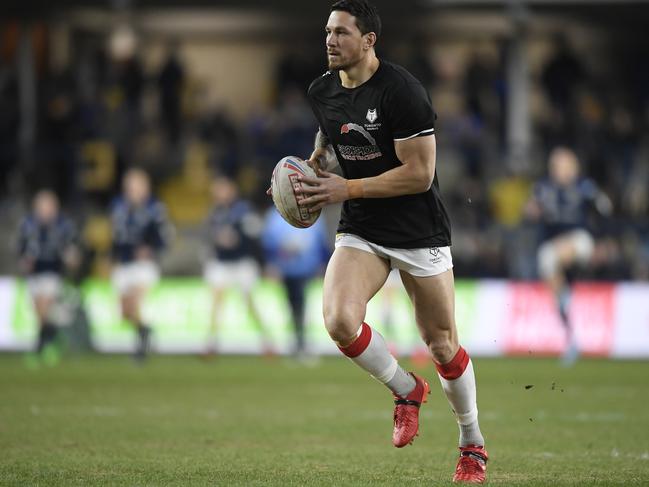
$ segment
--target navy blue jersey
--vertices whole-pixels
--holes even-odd
[[[137,248],[147,247],[156,252],[161,251],[167,244],[168,226],[165,208],[163,204],[154,198],[150,198],[143,206],[134,206],[128,203],[124,198],[120,197],[112,203],[111,216],[113,235],[113,259],[123,263],[127,263],[135,260]]]
[[[74,226],[70,220],[62,216],[58,216],[53,222],[49,223],[40,222],[31,214],[23,220],[19,229],[19,240],[18,249],[20,257],[33,261],[33,265],[29,272],[33,274],[47,272],[62,273],[64,266],[63,257],[64,253],[75,241],[76,234]]]
[[[537,183],[534,188],[534,198],[541,211],[541,221],[543,226],[542,237],[548,239],[569,231],[580,228],[587,228],[589,211],[593,206],[598,194],[598,189],[594,182],[588,179],[580,179],[569,186],[560,186],[548,178]]]
[[[261,220],[251,207],[249,203],[243,200],[239,200],[226,207],[215,207],[210,214],[208,222],[209,232],[209,241],[214,257],[222,261],[234,261],[254,254],[256,240],[261,232],[262,224]]]

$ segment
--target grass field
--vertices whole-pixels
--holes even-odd
[[[413,445],[400,450],[391,447],[391,400],[388,392],[345,359],[329,358],[308,369],[283,359],[228,357],[205,363],[193,357],[155,357],[144,367],[135,367],[126,356],[104,356],[73,358],[52,369],[27,370],[18,355],[0,355],[0,485],[157,485],[448,485],[455,464],[456,426],[430,367],[423,371],[434,387],[429,403],[423,407],[421,435]],[[553,359],[476,359],[481,423],[491,457],[489,476],[491,485],[649,485],[649,362],[619,362],[584,360],[571,369],[561,369]]]

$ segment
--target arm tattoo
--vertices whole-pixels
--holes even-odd
[[[314,147],[315,149],[322,148],[327,148],[331,143],[330,139],[320,130],[319,129],[316,135]]]
[[[319,129],[315,139],[314,150],[323,149],[325,154],[321,154],[316,158],[318,159],[320,168],[324,170],[329,171],[339,165],[330,139]]]

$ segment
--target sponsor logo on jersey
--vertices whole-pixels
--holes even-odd
[[[360,133],[369,143],[369,145],[358,146],[346,145],[338,145],[338,149],[343,158],[350,160],[370,160],[383,156],[374,138],[366,129],[359,125],[351,122],[342,125],[340,131],[341,135],[348,134],[353,131]]]
[[[370,124],[372,124],[376,121],[378,117],[376,108],[372,109],[368,109],[366,116],[366,118]]]

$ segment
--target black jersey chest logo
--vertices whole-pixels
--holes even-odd
[[[370,124],[372,124],[376,121],[378,117],[376,108],[372,109],[368,109],[366,116],[366,118]]]
[[[382,153],[374,137],[362,126],[352,122],[341,124],[340,133],[342,143],[337,145],[337,149],[342,157],[347,160],[369,160],[381,157]]]

